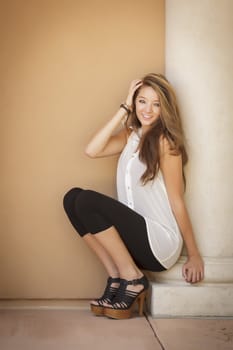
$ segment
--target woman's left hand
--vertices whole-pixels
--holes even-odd
[[[201,281],[204,277],[204,264],[202,259],[200,255],[196,255],[194,256],[188,257],[187,261],[186,262],[183,266],[182,271],[183,276],[186,282],[191,283],[196,283]]]

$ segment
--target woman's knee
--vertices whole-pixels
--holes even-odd
[[[66,212],[70,210],[71,207],[74,208],[75,203],[77,196],[79,196],[82,191],[83,193],[83,189],[79,188],[72,188],[64,195],[63,202],[63,206]]]
[[[95,205],[96,201],[96,197],[97,193],[95,191],[89,190],[83,190],[77,198],[76,196],[75,203],[75,208],[76,212],[81,213],[85,213],[90,211]]]

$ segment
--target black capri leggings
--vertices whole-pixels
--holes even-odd
[[[155,257],[152,252],[149,243],[147,235],[146,223],[143,217],[122,203],[114,199],[100,193],[90,190],[84,190],[80,188],[72,188],[64,197],[63,204],[67,215],[73,226],[81,237],[88,233],[95,234],[114,226],[118,232],[132,257],[139,268],[154,271],[161,271],[166,270]]]

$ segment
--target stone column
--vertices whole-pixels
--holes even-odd
[[[152,289],[150,310],[153,316],[233,316],[233,167],[233,47],[232,43],[233,23],[233,0],[166,0],[166,76],[176,89],[187,138],[189,157],[189,164],[186,170],[187,180],[186,200],[199,248],[205,262],[205,281],[196,285],[190,285],[184,282],[181,273],[182,265],[186,259],[184,251],[180,260],[171,270],[161,273],[151,273]]]

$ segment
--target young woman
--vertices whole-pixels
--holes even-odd
[[[141,270],[162,271],[170,268],[179,258],[184,240],[187,250],[188,258],[183,267],[183,276],[188,283],[195,283],[203,280],[204,270],[203,263],[196,244],[190,221],[185,205],[183,196],[184,188],[184,176],[183,167],[187,161],[187,157],[184,144],[184,137],[175,95],[173,89],[165,77],[159,74],[149,74],[140,80],[135,80],[131,83],[126,101],[109,121],[100,129],[87,146],[86,154],[92,158],[103,157],[120,154],[117,172],[117,184],[118,200],[106,196],[95,191],[73,188],[64,196],[64,208],[72,224],[76,230],[102,262],[109,276],[103,296],[91,302],[91,309],[95,315],[104,315],[117,319],[131,318],[133,304],[138,301],[140,316],[142,313],[144,300],[149,286],[148,280]],[[116,133],[122,123],[123,127]]]

